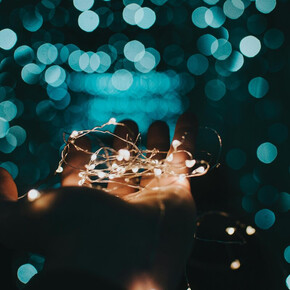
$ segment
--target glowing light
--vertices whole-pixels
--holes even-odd
[[[182,143],[178,140],[173,140],[172,143],[173,149],[176,150],[177,150],[177,149]]]
[[[93,6],[94,2],[94,0],[73,0],[73,4],[77,10],[78,9],[80,11],[84,11],[88,10]]]
[[[290,246],[287,246],[284,251],[284,257],[287,263],[290,263]]]
[[[232,227],[228,227],[224,230],[226,231],[228,235],[233,235],[235,233],[236,229],[237,228]]]
[[[135,62],[140,61],[143,57],[145,53],[145,47],[140,41],[134,40],[129,42],[124,46],[124,54],[127,59],[133,62]]]
[[[187,66],[189,71],[193,74],[196,75],[201,75],[207,71],[209,64],[208,59],[204,56],[200,54],[193,54],[195,55],[190,56],[187,62]]]
[[[196,160],[192,159],[193,160],[186,160],[185,163],[186,167],[191,168],[196,164]]]
[[[149,29],[154,24],[156,20],[156,16],[155,12],[151,9],[147,7],[143,7],[145,8],[140,8],[136,11],[135,16],[135,21],[137,25],[138,26],[143,29]]]
[[[226,59],[231,55],[232,51],[232,46],[230,42],[228,40],[224,39],[221,38],[221,39],[216,40],[212,43],[211,48],[211,52],[214,57],[219,60],[224,60]]]
[[[236,270],[240,268],[241,265],[239,260],[238,259],[234,260],[231,264],[230,267],[232,270]]]
[[[200,28],[206,28],[208,25],[209,22],[210,24],[213,19],[213,15],[211,11],[206,7],[204,7],[202,6],[195,9],[192,14],[192,20],[193,24]],[[205,18],[206,12],[207,14],[207,21]],[[210,12],[207,12],[208,11]]]
[[[253,57],[257,55],[260,52],[261,46],[260,40],[254,36],[250,36],[247,36],[242,39],[239,46],[242,53],[244,55],[248,57]]]
[[[8,28],[1,30],[0,31],[0,48],[4,49],[5,50],[9,50],[13,48],[17,41],[17,37],[16,33],[12,30]]]
[[[226,16],[231,19],[237,19],[243,14],[245,7],[244,3],[240,0],[227,0],[224,2],[223,9],[223,10]]]
[[[30,11],[26,11],[22,17],[22,22],[25,29],[31,32],[35,32],[40,29],[43,23],[43,18],[41,14],[36,10],[32,10]]]
[[[290,288],[290,274],[289,274],[286,279],[285,284],[286,282],[286,286],[289,290]]]
[[[46,65],[51,64],[56,60],[58,55],[58,51],[56,47],[53,45],[49,43],[44,43],[46,44],[42,44],[37,50],[37,57],[39,61]]]
[[[87,32],[91,32],[95,30],[98,27],[99,23],[99,17],[97,13],[92,11],[84,11],[79,15],[78,20],[79,27],[84,31]]]
[[[63,171],[63,167],[59,166],[56,171],[56,173],[62,173]]]
[[[155,168],[154,171],[155,176],[160,176],[162,174],[162,170],[158,168]]]
[[[212,54],[211,47],[213,43],[217,40],[213,35],[209,34],[205,34],[200,37],[199,38],[197,42],[197,46],[200,52],[207,56],[210,56]]]
[[[205,20],[208,25],[209,26],[213,28],[217,28],[221,27],[224,23],[226,19],[226,18],[223,11],[220,7],[216,6],[214,6],[207,10],[205,14]]]
[[[262,77],[255,77],[249,82],[248,87],[249,92],[252,96],[256,98],[260,98],[264,97],[267,93],[269,89],[269,85],[267,80]]]
[[[109,125],[116,125],[116,121],[117,122],[115,118],[111,118],[108,122]]]
[[[173,160],[173,154],[172,153],[165,159],[169,162],[172,162]]]
[[[220,80],[216,79],[214,79],[207,82],[205,88],[205,93],[207,97],[211,100],[216,101],[218,101],[223,98],[226,92],[226,87],[224,83]]]
[[[255,222],[258,227],[264,230],[266,230],[273,226],[273,225],[275,222],[275,216],[274,212],[268,209],[263,209],[259,211],[255,214]]]
[[[256,230],[256,229],[251,226],[247,226],[246,228],[246,232],[248,235],[252,235],[255,234]]]
[[[267,14],[271,12],[275,9],[276,5],[276,0],[256,0],[255,3],[257,10],[258,10],[262,13]]]
[[[27,194],[27,196],[28,200],[32,202],[33,201],[40,197],[40,193],[39,191],[35,189],[31,189]]]
[[[224,66],[228,70],[232,72],[236,72],[237,71],[242,67],[244,63],[244,59],[243,55],[239,52],[237,51],[233,51],[231,55],[223,62]]]
[[[45,81],[49,84],[54,87],[57,87],[61,85],[65,80],[66,74],[64,69],[57,65],[53,65],[46,70],[45,75]]]
[[[28,63],[30,64],[25,65],[22,70],[21,72],[21,76],[24,82],[25,82],[28,84],[35,84],[39,81],[40,75],[40,74],[42,71],[40,67],[36,64],[32,63]]]
[[[126,149],[120,149],[118,152],[117,160],[120,161],[124,160],[128,161],[130,158],[130,152]]]
[[[112,83],[115,88],[120,91],[125,91],[129,89],[133,83],[133,78],[132,73],[125,69],[122,69],[115,71],[112,77]]]
[[[32,265],[28,263],[20,266],[17,271],[17,276],[20,281],[25,284],[27,284],[32,277],[38,272],[36,268]]]
[[[154,55],[147,51],[145,51],[145,53],[141,60],[137,62],[134,64],[137,70],[143,73],[147,73],[149,72],[155,67],[156,63]]]
[[[276,146],[269,142],[264,142],[266,143],[262,143],[257,149],[257,156],[260,161],[266,164],[270,164],[271,163],[276,159],[278,151],[277,150]]]
[[[123,11],[122,15],[124,19],[128,24],[132,25],[136,25],[135,17],[136,11],[137,11],[141,8],[140,5],[136,4],[137,3],[133,3],[128,5],[123,9]]]
[[[31,63],[34,59],[34,51],[30,47],[26,45],[22,45],[15,50],[14,54],[14,58],[15,60],[18,64],[23,66],[29,63]]]
[[[9,133],[13,135],[16,138],[17,142],[17,146],[20,146],[25,142],[26,138],[27,135],[25,130],[21,127],[16,125],[17,126],[14,126],[9,129]]]
[[[4,118],[5,120],[10,121],[14,119],[17,114],[17,108],[15,104],[10,101],[5,101],[0,103],[0,117]]]

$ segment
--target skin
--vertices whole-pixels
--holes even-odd
[[[17,188],[10,174],[5,169],[0,169],[0,241],[9,248],[16,248],[42,254],[46,259],[44,271],[68,269],[84,271],[105,279],[130,290],[153,289],[175,289],[184,270],[185,265],[191,251],[194,233],[195,217],[195,205],[188,180],[180,181],[163,177],[142,179],[141,184],[148,187],[140,193],[127,186],[119,186],[109,194],[100,190],[78,186],[79,177],[77,171],[69,167],[65,167],[62,176],[62,187],[58,189],[53,189],[41,191],[41,196],[32,202],[25,198],[18,200]],[[181,140],[182,136],[187,132],[186,139],[180,149],[185,149],[193,154],[197,127],[197,123],[192,115],[184,114],[178,119],[173,139]],[[147,149],[157,148],[170,154],[173,150],[169,143],[169,132],[166,124],[159,121],[150,126],[147,136]],[[74,166],[82,167],[88,162],[88,155],[72,149],[69,162]],[[173,163],[183,162],[189,157],[182,153],[174,155]],[[90,145],[88,139],[82,138],[77,145],[90,150]],[[138,130],[136,123],[129,121],[125,122],[135,135]],[[124,147],[120,139],[115,139],[113,145],[116,150]],[[129,132],[125,129],[117,127],[117,134],[124,137]],[[115,188],[116,184],[111,183],[108,187]],[[167,157],[159,154],[156,159]],[[162,186],[159,190],[153,188],[157,186]]]

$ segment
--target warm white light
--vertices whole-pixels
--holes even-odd
[[[116,125],[116,119],[115,118],[111,118],[108,122],[109,125]]]
[[[97,159],[97,155],[94,153],[93,155],[92,153],[91,160],[91,161],[95,161]]]
[[[39,191],[35,189],[31,189],[27,194],[27,197],[30,202],[31,200],[31,202],[40,197],[40,193]]]
[[[77,132],[79,131],[73,131],[70,136],[72,138],[73,138],[77,137],[79,133]]]
[[[104,178],[105,177],[105,173],[103,171],[99,171],[97,174],[99,178]]]
[[[123,159],[127,161],[130,159],[130,154],[129,150],[125,149],[120,149],[118,152],[117,160],[120,161],[124,160]]]
[[[174,140],[172,141],[172,145],[174,149],[175,150],[176,150],[178,146],[179,147],[182,143],[178,140]]]
[[[179,181],[182,182],[186,179],[186,175],[184,174],[180,174],[178,178]]]
[[[162,174],[162,170],[158,168],[155,168],[154,171],[155,176],[160,176]]]
[[[139,169],[136,165],[135,167],[132,167],[132,171],[133,173],[137,173]]]
[[[192,159],[193,160],[186,160],[185,163],[186,167],[190,168],[194,166],[196,164],[196,160]]]
[[[247,226],[246,231],[246,232],[248,235],[252,235],[255,234],[256,230],[256,229],[251,226]]]
[[[205,168],[202,166],[199,167],[192,172],[200,174],[205,172]]]
[[[236,270],[240,268],[241,265],[239,260],[238,259],[234,260],[231,264],[230,267],[232,270]]]
[[[165,159],[169,162],[173,161],[173,154],[172,153]]]
[[[236,229],[233,227],[228,227],[224,230],[226,231],[228,235],[233,235],[235,233]]]
[[[84,179],[80,179],[82,180],[79,180],[78,185],[81,186],[84,184],[85,180]]]
[[[63,171],[63,167],[59,166],[56,171],[58,173],[62,173]]]

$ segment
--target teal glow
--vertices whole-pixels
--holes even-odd
[[[234,72],[238,71],[242,67],[244,63],[244,59],[243,55],[239,52],[237,51],[233,51],[231,55],[223,62],[224,67],[228,70],[232,72]]]
[[[257,149],[257,156],[259,160],[263,163],[268,164],[272,163],[276,158],[278,152],[276,146],[269,142],[264,142],[266,143],[262,143]]]
[[[154,4],[160,6],[164,5],[168,0],[149,0]]]
[[[160,53],[155,49],[151,47],[150,48],[146,48],[146,51],[150,53],[154,56],[155,60],[155,67],[159,64],[160,60]]]
[[[213,28],[217,28],[221,27],[224,23],[226,19],[226,18],[223,11],[220,7],[216,6],[214,6],[207,10],[205,14],[205,20],[208,25],[209,26]]]
[[[135,66],[137,70],[143,73],[147,73],[151,71],[155,66],[156,65],[155,58],[150,52],[146,51],[145,52],[145,53],[141,60],[135,63]]]
[[[83,31],[87,32],[91,32],[95,30],[98,27],[99,23],[99,17],[97,13],[89,10],[90,11],[85,11],[80,14],[78,18],[78,22],[79,26]]]
[[[50,98],[51,99],[55,101],[59,101],[63,99],[66,95],[67,94],[67,90],[61,87],[55,88],[51,86],[47,86],[47,93]]]
[[[5,161],[7,162],[0,163],[0,167],[1,167],[5,169],[10,173],[14,180],[17,176],[19,171],[18,172],[18,168],[16,164],[10,161]]]
[[[278,190],[274,187],[270,185],[266,185],[262,187],[261,187],[258,192],[257,197],[258,195],[258,199],[262,204],[270,206],[271,205],[278,199]]]
[[[82,70],[79,65],[79,60],[82,54],[82,51],[80,50],[75,50],[77,51],[73,51],[69,56],[68,61],[70,67],[75,71],[81,72],[80,71]]]
[[[79,66],[81,69],[81,70],[85,71],[90,65],[90,55],[88,53],[84,52],[84,54],[83,52],[79,59]]]
[[[218,0],[203,0],[204,2],[210,5],[214,5],[218,3],[220,1]]]
[[[195,9],[192,14],[192,21],[194,25],[200,28],[205,28],[208,26],[208,22],[212,23],[211,22],[213,19],[213,15],[211,11],[206,7],[202,6]],[[207,20],[207,22],[205,17],[206,13],[207,13]],[[207,11],[208,11],[209,11],[208,14]]]
[[[51,121],[54,117],[56,113],[54,105],[52,101],[48,100],[44,100],[40,102],[39,102],[36,107],[36,113],[39,118],[44,121]]]
[[[134,3],[127,5],[123,10],[122,14],[124,21],[131,25],[136,25],[135,17],[136,11],[137,11],[141,8],[140,5],[136,4],[137,3]]]
[[[129,89],[133,83],[133,77],[132,73],[127,70],[123,69],[119,69],[121,70],[117,70],[112,76],[112,84],[117,90],[121,91],[125,91]]]
[[[228,40],[224,39],[221,38],[221,39],[216,40],[212,43],[211,48],[212,55],[217,59],[220,60],[224,60],[228,58],[231,55],[232,51],[232,46],[230,42]]]
[[[76,9],[80,11],[84,11],[88,10],[93,6],[94,2],[94,0],[73,0],[73,4]]]
[[[36,10],[32,11],[26,11],[22,17],[22,22],[25,29],[31,32],[35,32],[40,29],[43,23],[43,18],[41,14]]]
[[[281,212],[286,212],[290,210],[290,194],[286,192],[282,192],[279,194],[278,203],[277,201],[278,205],[278,210]]]
[[[17,37],[16,33],[12,30],[8,28],[7,28],[0,31],[0,48],[4,49],[5,50],[9,50],[12,48],[13,48],[17,41]]]
[[[257,226],[261,229],[266,230],[273,226],[273,225],[275,222],[275,216],[274,212],[268,209],[261,209],[263,210],[259,210],[255,215],[255,222]]]
[[[247,175],[243,175],[240,179],[240,186],[241,190],[244,194],[249,195],[255,194],[259,187],[259,183],[257,182],[253,176],[253,174],[245,174]]]
[[[290,246],[287,246],[284,251],[284,257],[287,263],[290,263]]]
[[[266,46],[271,49],[277,49],[281,47],[284,41],[284,35],[282,31],[277,29],[269,29],[264,35],[263,41]]]
[[[143,57],[145,53],[145,47],[140,41],[134,40],[129,42],[124,46],[124,54],[127,59],[133,62],[135,62],[140,61]]]
[[[257,10],[261,12],[262,13],[267,14],[271,12],[275,9],[276,5],[276,0],[256,0],[255,2]]]
[[[9,122],[5,119],[1,117],[0,118],[0,138],[2,138],[6,136],[8,132],[9,128]]]
[[[290,274],[289,274],[286,279],[285,284],[286,282],[286,286],[289,290],[290,288]]]
[[[100,51],[95,54],[98,56],[100,62],[98,68],[95,70],[99,73],[103,73],[107,71],[110,67],[112,62],[111,59],[111,57],[106,53],[102,51]],[[96,64],[93,65],[96,66]],[[91,65],[92,67],[92,62]],[[95,63],[95,60],[94,61]]]
[[[240,0],[227,0],[224,2],[223,9],[224,13],[228,18],[233,19],[238,19],[243,13],[245,9],[245,7],[244,3]]]
[[[231,168],[235,170],[239,170],[240,169],[245,165],[246,161],[246,156],[245,152],[238,148],[234,148],[236,149],[232,149],[227,153],[226,158],[227,165]]]
[[[28,63],[30,64],[25,65],[22,70],[21,72],[21,76],[24,82],[25,82],[28,84],[35,84],[39,81],[40,75],[42,71],[40,67],[36,64],[32,63]]]
[[[195,54],[191,56],[190,56],[188,60],[187,61],[187,65],[188,69],[192,74],[197,75],[201,75],[207,71],[209,64],[208,59],[204,56],[200,54]]]
[[[213,79],[213,80],[208,81],[205,86],[205,93],[208,99],[215,101],[218,101],[223,98],[226,92],[226,87],[223,81],[217,79]]]
[[[17,140],[15,136],[9,133],[5,136],[6,137],[0,139],[0,151],[6,154],[8,154],[14,151],[17,145]]]
[[[59,86],[65,81],[66,75],[65,70],[59,66],[57,65],[53,65],[46,70],[44,78],[47,83],[54,87],[58,87]]]
[[[253,57],[257,55],[260,52],[261,46],[260,40],[254,36],[250,35],[251,36],[247,36],[242,39],[239,46],[242,53],[244,55],[248,57]]]
[[[249,92],[252,96],[256,98],[260,98],[264,97],[267,93],[269,89],[269,85],[267,80],[266,80],[262,77],[257,77],[255,78],[254,78],[249,82],[248,87]]]
[[[56,60],[58,56],[58,52],[57,48],[53,45],[49,43],[44,43],[46,44],[42,44],[37,50],[37,57],[39,61],[46,65],[51,64]]]
[[[90,64],[89,64],[92,71],[97,71],[97,70],[99,67],[101,62],[100,57],[99,55],[103,55],[101,53],[97,54],[99,53],[93,53],[90,57]]]
[[[144,7],[137,10],[135,14],[135,21],[138,27],[139,27],[143,29],[149,29],[155,23],[156,19],[156,15],[154,11],[148,7]]]
[[[17,146],[21,146],[25,141],[27,136],[25,129],[24,130],[21,126],[15,125],[17,126],[13,126],[9,129],[9,133],[13,135],[16,138],[17,142]]]
[[[8,121],[11,121],[16,117],[17,113],[17,108],[15,104],[10,101],[4,101],[0,103],[0,117],[1,117]]]
[[[25,284],[28,283],[31,278],[38,272],[36,268],[32,265],[28,263],[20,266],[17,271],[17,276],[20,281]]]
[[[213,35],[209,34],[205,34],[200,37],[199,38],[197,42],[197,47],[201,53],[202,53],[207,56],[210,56],[212,54],[211,49],[212,44],[217,40]]]
[[[34,60],[35,54],[34,56],[34,52],[31,47],[30,47],[26,45],[22,45],[15,50],[14,54],[14,58],[16,62],[17,63],[22,66],[26,65],[26,64],[30,63]]]

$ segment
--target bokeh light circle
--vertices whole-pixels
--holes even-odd
[[[28,263],[20,266],[17,271],[17,276],[20,281],[25,284],[27,284],[32,277],[36,274],[38,273],[37,269],[32,265]]]
[[[264,97],[267,93],[269,89],[269,85],[267,80],[262,77],[255,77],[249,82],[248,87],[249,92],[252,96],[256,98],[260,98]]]
[[[206,7],[202,6],[195,9],[192,14],[192,21],[194,25],[200,28],[204,28],[208,27],[208,22],[212,23],[211,22],[213,18],[213,15],[211,11]],[[205,16],[207,12],[207,22]],[[208,12],[206,11],[210,11]]]
[[[218,79],[214,79],[209,81],[208,81],[205,86],[205,93],[208,99],[215,101],[218,101],[223,98],[226,92],[226,87],[223,81],[222,81]]]
[[[17,37],[16,33],[12,30],[8,28],[7,28],[0,30],[0,48],[4,49],[5,50],[9,50],[13,48],[17,41]]]
[[[93,11],[88,10],[81,13],[78,18],[78,22],[79,26],[83,31],[87,32],[91,32],[95,30],[98,27],[99,23],[99,17],[97,13]]]
[[[56,60],[58,55],[58,51],[56,47],[53,45],[49,43],[44,43],[46,44],[42,44],[37,50],[37,56],[38,60],[44,64],[51,64]]]
[[[154,11],[150,8],[149,7],[145,7],[143,8],[139,8],[136,12],[134,18],[135,21],[137,26],[143,29],[149,29],[155,23],[156,19],[156,15]]]
[[[261,229],[266,230],[272,227],[275,222],[275,216],[274,212],[268,209],[261,209],[263,210],[259,210],[255,215],[255,222],[257,226]]]
[[[208,68],[209,64],[208,59],[204,56],[200,54],[195,54],[191,56],[190,56],[188,60],[187,61],[187,65],[188,69],[192,74],[197,75],[201,75],[205,73]]]
[[[276,146],[269,142],[264,142],[266,143],[262,143],[257,149],[257,156],[259,160],[263,163],[268,164],[272,163],[276,158],[278,153]]]
[[[224,39],[218,39],[213,42],[211,46],[211,52],[214,57],[219,60],[224,60],[228,58],[231,54],[232,52],[232,46],[230,42],[228,40]]]
[[[257,10],[261,12],[262,13],[267,14],[271,12],[275,9],[276,5],[276,0],[256,0],[255,3]]]
[[[136,4],[137,3],[133,3],[126,6],[125,7],[122,14],[123,18],[128,24],[132,25],[136,25],[135,15],[137,10],[138,11],[141,8],[140,5]]]
[[[114,72],[114,74],[112,76],[112,83],[115,88],[120,91],[125,91],[129,89],[133,83],[133,77],[132,73],[125,69],[121,69]]]
[[[17,176],[19,171],[18,168],[18,166],[14,163],[10,161],[5,161],[7,162],[0,163],[0,167],[4,168],[5,169],[10,173],[14,180]]]
[[[25,64],[31,63],[34,59],[34,52],[32,48],[26,45],[22,45],[15,50],[14,54],[14,58],[16,62],[17,63],[22,66],[27,65]]]
[[[209,34],[205,34],[201,36],[200,36],[197,42],[197,46],[200,52],[207,56],[210,56],[212,54],[211,47],[213,43],[217,40],[213,35]]]
[[[287,246],[284,251],[284,257],[287,263],[290,263],[290,246]]]
[[[231,19],[238,19],[243,13],[245,9],[245,7],[244,3],[240,0],[227,0],[225,2],[224,1],[223,10],[226,16]]]
[[[25,65],[22,70],[21,72],[21,76],[24,82],[25,82],[28,84],[35,84],[39,81],[40,75],[42,71],[40,67],[36,64],[32,63],[28,63],[30,64]]]
[[[141,42],[136,40],[133,40],[129,42],[124,46],[124,54],[127,59],[133,62],[135,62],[140,61],[143,57],[145,53],[145,47]]]
[[[76,9],[80,11],[84,11],[88,10],[93,6],[94,2],[94,0],[73,0],[73,4]]]
[[[261,47],[261,43],[259,39],[254,36],[250,35],[245,37],[244,37],[239,44],[240,50],[242,53],[244,55],[248,57],[253,57],[257,55],[260,51]]]
[[[1,117],[0,118],[0,138],[1,138],[5,137],[8,132],[9,128],[9,122],[5,119]]]

